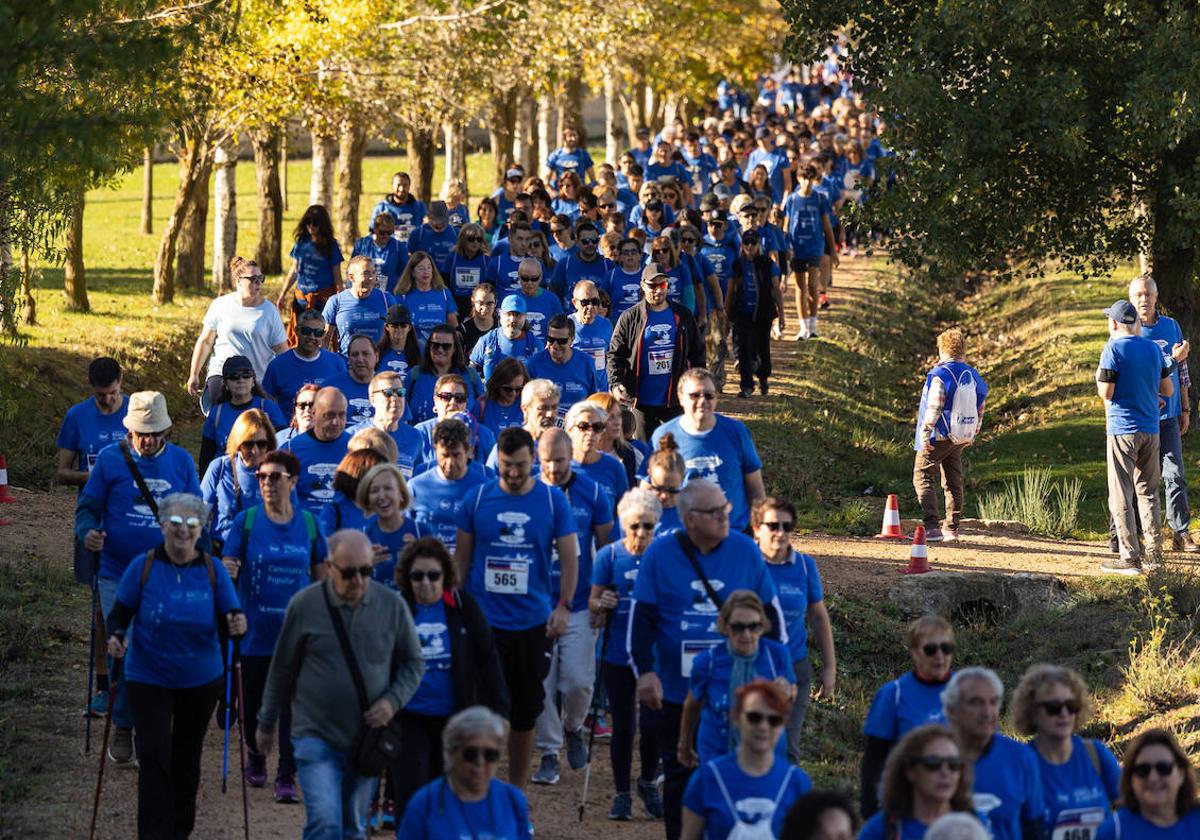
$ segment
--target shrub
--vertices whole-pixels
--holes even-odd
[[[1052,479],[1050,469],[1043,467],[1026,467],[1020,480],[1006,482],[1001,491],[982,495],[978,502],[979,517],[986,520],[1014,520],[1025,524],[1032,532],[1049,536],[1062,537],[1071,534],[1077,528],[1080,501],[1082,496],[1082,482],[1078,479],[1056,481]]]
[[[1191,632],[1179,633],[1176,628],[1177,618],[1171,593],[1164,587],[1147,595],[1143,603],[1150,624],[1144,635],[1134,637],[1129,646],[1129,665],[1122,669],[1125,698],[1145,711],[1164,711],[1195,701],[1197,687],[1200,683],[1200,651]]]

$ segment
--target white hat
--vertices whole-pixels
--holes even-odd
[[[131,394],[128,401],[128,410],[123,422],[125,427],[131,431],[144,434],[162,433],[173,425],[168,413],[165,397],[160,392],[143,391]]]

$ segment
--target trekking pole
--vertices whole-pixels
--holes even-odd
[[[229,754],[230,720],[232,674],[233,642],[231,638],[227,645],[225,679],[224,708],[224,739],[221,792],[227,794],[227,781]]]
[[[599,704],[603,683],[603,652],[607,647],[614,610],[607,610],[602,635],[600,651],[596,665],[596,675],[590,712],[591,718],[587,756],[578,811],[578,818],[581,823],[584,817],[591,768],[597,718],[599,711]]]
[[[239,742],[243,814],[244,822],[244,840],[249,840],[249,827],[246,769],[246,739],[244,713],[244,699],[242,665],[240,657],[240,645],[237,640],[231,640],[233,655],[233,667],[236,671]]]
[[[110,686],[105,718],[104,738],[100,753],[100,763],[94,796],[93,807],[89,832],[89,840],[94,840],[103,779],[106,762],[108,740],[110,735],[114,705],[118,684],[116,673],[117,669],[113,668],[114,672],[110,680]]]
[[[91,723],[92,719],[91,704],[94,681],[95,666],[96,616],[98,596],[98,585],[96,572],[94,568],[91,578],[91,601],[89,647],[89,661],[87,683],[87,695],[85,701],[85,755],[90,754],[91,730]]]

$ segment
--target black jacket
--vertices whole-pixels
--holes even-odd
[[[648,307],[644,300],[622,313],[614,329],[608,353],[607,368],[610,385],[622,384],[635,403],[640,379],[641,343],[646,323]],[[705,354],[704,343],[692,313],[684,307],[668,299],[667,304],[674,316],[676,329],[671,374],[667,392],[667,406],[678,405],[676,386],[680,376],[686,369],[705,366]]]
[[[752,259],[758,294],[754,313],[749,315],[741,314],[740,309],[744,292],[744,258],[740,256],[733,262],[726,298],[727,316],[732,320],[748,320],[758,324],[769,324],[778,315],[774,293],[775,286],[772,274],[772,262],[768,256],[760,254]]]

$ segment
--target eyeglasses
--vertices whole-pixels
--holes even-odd
[[[743,240],[743,247],[751,248],[759,246],[759,241],[756,239],[747,239],[749,238]]]
[[[499,761],[500,753],[499,749],[490,748],[466,747],[461,751],[460,755],[463,760],[472,764],[479,764],[481,757],[486,764],[493,764]]]
[[[557,337],[547,336],[546,341],[548,345],[567,346],[572,340],[568,337]]]
[[[433,584],[442,579],[442,572],[439,570],[431,570],[429,571],[410,571],[408,577],[411,582],[418,583],[427,580]]]
[[[542,276],[538,275],[530,275],[518,274],[519,281],[524,282],[540,282]]]
[[[580,237],[578,240],[581,245],[596,244],[599,242],[599,239],[595,237]]]
[[[575,303],[580,306],[599,306],[601,303],[601,299],[597,297],[593,297],[591,298],[579,298],[575,299]]]
[[[654,523],[642,523],[633,523],[628,526],[628,530],[633,531],[653,531],[656,526]]]
[[[1072,715],[1076,715],[1080,711],[1081,705],[1077,700],[1072,699],[1064,701],[1042,701],[1038,703],[1040,707],[1048,716],[1057,717],[1065,710]]]
[[[684,395],[690,400],[698,402],[701,401],[710,401],[715,400],[717,395],[715,391],[702,391],[698,392],[691,392]]]
[[[955,643],[945,642],[939,643],[928,643],[923,645],[921,649],[925,656],[931,657],[935,655],[940,651],[943,655],[949,656],[953,654],[955,650]]]
[[[739,635],[746,632],[755,633],[760,633],[763,629],[763,625],[761,621],[756,621],[747,623],[741,622],[732,622],[728,624],[729,629],[732,635]]]
[[[766,527],[769,531],[774,532],[782,531],[789,532],[794,528],[794,522],[787,522],[779,521],[771,522],[765,521],[761,523],[763,527]]]
[[[698,240],[693,237],[681,237],[681,243],[686,244],[696,244]]]
[[[463,237],[463,242],[474,243],[482,243],[483,238],[478,236],[469,235]]]
[[[454,346],[453,342],[441,342],[429,341],[428,344],[432,351],[450,352]]]
[[[264,439],[255,439],[242,442],[239,446],[239,450],[246,450],[255,449],[263,451],[268,451],[270,448],[270,443]]]
[[[615,207],[615,203],[604,203],[598,205],[599,209],[611,209]]]
[[[287,478],[291,477],[289,472],[280,471],[260,472],[257,475],[257,480],[261,483],[274,483]]]
[[[508,396],[515,396],[520,394],[523,389],[523,386],[502,385],[498,387],[498,390]]]
[[[173,525],[185,525],[189,528],[195,528],[201,526],[201,519],[196,516],[191,516],[185,517],[178,515],[172,515],[168,518],[168,522]]]
[[[227,381],[239,381],[250,380],[254,378],[254,373],[251,371],[242,371],[223,377]]]
[[[381,395],[387,398],[403,398],[406,394],[405,388],[399,387],[388,387],[386,388],[382,388],[372,392],[371,396],[377,395]]]
[[[927,755],[912,759],[911,765],[915,767],[920,767],[930,772],[936,772],[944,767],[951,772],[959,772],[962,767],[962,762],[961,758],[953,756]]]
[[[783,725],[783,716],[776,714],[767,714],[756,711],[749,711],[744,714],[747,722],[754,726],[761,725],[764,721],[768,723],[771,728],[777,728]]]
[[[1156,773],[1161,777],[1165,778],[1170,776],[1176,768],[1177,764],[1173,762],[1163,761],[1157,762],[1147,762],[1134,764],[1131,769],[1134,776],[1143,780],[1148,779],[1152,772]]]
[[[334,565],[333,567],[338,571],[343,581],[350,582],[354,580],[356,576],[366,579],[372,577],[372,566],[368,564],[363,566],[346,568]]]
[[[732,509],[732,503],[727,501],[721,506],[705,509],[694,509],[689,512],[693,513],[708,516],[720,519],[728,517]]]
[[[657,493],[661,493],[671,495],[678,495],[681,491],[680,487],[661,486],[659,485],[650,484],[651,489]]]
[[[665,289],[668,284],[666,281],[649,280],[647,281],[643,281],[642,285],[648,289],[655,290]]]
[[[240,277],[239,279],[244,280],[252,284],[260,284],[264,282],[264,275],[260,274],[255,275],[245,275]]]
[[[590,431],[599,434],[604,432],[607,424],[598,422],[594,423],[581,422],[576,424],[573,428],[578,431],[583,432]]]
[[[311,410],[314,408],[314,401],[295,402],[295,408],[300,411]]]
[[[450,403],[465,403],[467,400],[467,396],[465,393],[451,392],[438,392],[435,396],[440,400]]]

